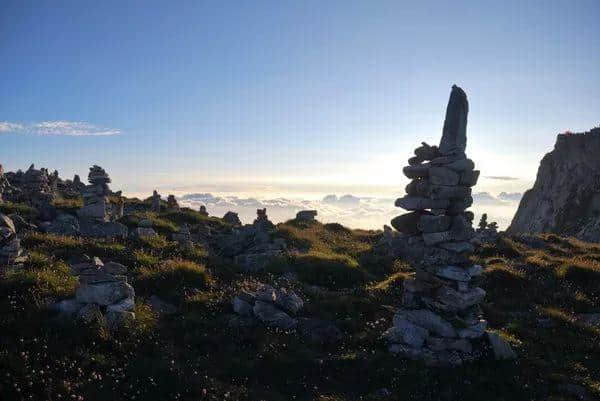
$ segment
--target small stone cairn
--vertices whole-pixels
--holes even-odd
[[[296,220],[301,221],[315,221],[316,215],[317,217],[317,210],[303,210],[296,213]]]
[[[396,206],[409,210],[409,213],[393,218],[391,225],[406,236],[411,253],[409,259],[416,270],[415,278],[404,281],[403,294],[403,307],[393,318],[394,325],[382,335],[389,343],[390,352],[412,359],[421,359],[432,365],[458,365],[477,358],[481,353],[481,338],[486,332],[487,322],[482,319],[479,305],[487,294],[483,289],[474,285],[473,280],[482,273],[482,266],[471,264],[469,256],[473,249],[470,241],[474,234],[472,227],[473,214],[465,210],[472,205],[471,188],[477,181],[480,172],[474,169],[474,163],[465,156],[468,106],[466,94],[458,86],[453,86],[447,109],[442,138],[439,147],[425,144],[415,150],[415,156],[409,159],[409,165],[402,170],[411,181],[406,188],[407,195],[396,200]]]
[[[485,243],[492,243],[496,242],[499,238],[498,230],[498,226],[496,222],[487,223],[488,217],[486,213],[483,213],[478,224],[478,227],[475,231],[475,235],[472,242],[476,244],[481,245]]]
[[[11,265],[16,262],[21,255],[22,251],[19,238],[18,238],[13,220],[0,212],[0,266]]]
[[[172,239],[178,242],[181,247],[185,249],[189,249],[193,247],[193,243],[192,241],[190,229],[188,225],[184,223],[180,227],[177,233],[172,234]]]
[[[112,330],[122,328],[135,320],[134,303],[135,292],[132,286],[127,283],[127,268],[123,265],[113,262],[104,263],[98,258],[90,258],[84,255],[83,259],[71,265],[71,274],[79,278],[79,283],[75,298],[61,301],[56,305],[56,309],[64,315],[75,316],[77,320],[87,324],[98,323]]]
[[[253,324],[255,320],[262,322],[265,326],[287,330],[294,328],[298,323],[295,316],[304,305],[303,301],[294,291],[281,288],[277,290],[272,287],[264,284],[257,292],[243,291],[233,299],[232,304],[234,312],[240,317],[245,320],[248,325]]]
[[[161,202],[160,204],[161,198],[157,191],[155,190],[153,191],[151,207],[151,211],[158,214],[159,212],[160,214],[161,206]]]
[[[110,221],[110,204],[108,198],[111,192],[108,186],[111,180],[105,170],[99,166],[95,165],[90,168],[88,176],[88,180],[90,184],[85,186],[81,191],[83,197],[84,205],[78,212],[78,216],[82,219],[96,223],[102,223]]]
[[[273,223],[269,220],[267,215],[266,208],[262,208],[264,209],[257,209],[257,218],[254,220],[253,225],[258,231],[265,232],[270,230],[274,228],[275,227]]]
[[[230,211],[228,211],[223,217],[222,219],[227,223],[233,226],[240,226],[243,224],[242,223],[237,213]]]
[[[141,238],[154,237],[158,235],[153,228],[153,222],[149,219],[143,219],[138,222],[138,227],[133,230],[130,234],[130,237],[135,238]]]
[[[199,213],[204,216],[207,217],[210,215],[208,213],[205,205],[201,205],[199,209]]]
[[[168,210],[175,211],[181,210],[180,209],[180,207],[177,201],[175,196],[170,194],[167,199],[167,206]]]

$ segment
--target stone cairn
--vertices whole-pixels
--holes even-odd
[[[104,263],[98,258],[90,258],[86,256],[71,265],[71,274],[79,278],[75,299],[61,300],[55,308],[63,314],[74,316],[85,324],[97,323],[110,329],[117,329],[125,326],[135,320],[134,308],[135,304],[134,298],[135,294],[133,287],[127,281],[127,268],[123,265],[113,262]]]
[[[175,196],[170,194],[167,199],[167,207],[169,210],[176,211],[180,210],[180,207],[177,201]]]
[[[469,256],[473,249],[470,241],[474,233],[472,226],[473,214],[465,210],[472,205],[471,188],[477,181],[480,172],[474,169],[474,163],[465,156],[468,106],[467,97],[461,88],[453,85],[447,109],[442,138],[439,147],[425,144],[415,150],[415,156],[409,159],[409,165],[403,169],[404,174],[412,181],[407,185],[405,197],[397,199],[395,205],[410,212],[394,218],[391,223],[393,227],[405,235],[410,251],[409,260],[416,270],[415,277],[404,282],[403,293],[403,308],[393,317],[394,326],[383,334],[390,344],[390,352],[412,359],[422,359],[433,365],[455,365],[475,359],[480,355],[479,345],[487,327],[487,322],[482,319],[479,305],[487,294],[483,289],[473,285],[472,279],[482,274],[482,266],[471,264]]]
[[[205,205],[201,205],[199,209],[199,213],[204,216],[207,217],[210,215],[208,213]]]
[[[161,198],[157,191],[155,190],[153,191],[151,207],[151,211],[158,214],[159,212],[160,214],[161,207],[161,203],[160,205]]]
[[[274,228],[274,224],[269,220],[266,212],[266,208],[262,208],[264,209],[257,209],[257,218],[254,220],[253,225],[258,231],[266,231],[270,230]]]
[[[0,212],[0,266],[12,265],[21,255],[22,251],[19,238],[18,238],[13,220]]]
[[[234,298],[232,302],[234,312],[242,318],[249,320],[247,324],[252,324],[252,320],[257,319],[267,326],[285,330],[293,328],[297,325],[297,320],[295,316],[302,308],[304,304],[303,300],[293,291],[282,288],[278,290],[268,285],[262,285],[258,292],[243,291]]]
[[[95,165],[90,168],[88,176],[88,180],[90,184],[85,186],[81,191],[83,198],[84,206],[78,212],[78,216],[83,219],[97,223],[103,223],[109,221],[110,217],[110,205],[108,197],[111,193],[108,184],[112,181],[104,169],[99,166]]]
[[[296,220],[303,221],[315,221],[315,219],[317,215],[317,210],[303,210],[296,213]]]
[[[240,226],[243,224],[242,223],[237,213],[230,211],[228,211],[223,217],[222,219],[227,223],[233,226]]]
[[[193,244],[190,229],[188,225],[184,223],[180,227],[177,233],[172,233],[172,239],[178,242],[181,247],[185,249],[189,249],[193,248]]]

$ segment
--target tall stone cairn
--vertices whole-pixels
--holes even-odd
[[[111,192],[108,186],[111,180],[105,170],[99,166],[95,165],[90,168],[88,176],[89,185],[84,186],[80,191],[83,197],[84,205],[78,212],[80,218],[96,222],[108,222],[110,215],[109,211],[110,205],[108,198]]]
[[[430,146],[424,143],[415,150],[415,156],[409,159],[409,165],[402,170],[411,181],[406,188],[406,196],[396,200],[395,205],[410,211],[393,219],[391,223],[394,228],[404,234],[409,250],[408,258],[415,269],[414,277],[405,281],[403,288],[403,306],[393,318],[394,325],[383,336],[389,343],[389,351],[411,359],[422,359],[432,365],[456,365],[476,359],[481,353],[482,338],[488,323],[482,319],[479,305],[487,293],[476,285],[472,280],[482,273],[482,267],[471,263],[468,257],[474,249],[470,242],[474,234],[472,226],[473,214],[465,209],[472,205],[471,187],[476,184],[479,174],[474,168],[474,163],[465,156],[468,103],[465,91],[453,85],[447,108],[442,138],[439,146]]]

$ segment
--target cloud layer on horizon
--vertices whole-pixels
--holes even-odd
[[[86,122],[68,121],[45,121],[33,123],[4,122],[0,122],[0,133],[10,133],[25,134],[47,136],[108,136],[121,134],[120,130],[112,128],[102,128]]]
[[[394,207],[394,199],[369,197],[359,197],[351,195],[338,196],[329,194],[320,200],[291,199],[282,197],[269,199],[247,198],[235,196],[217,196],[210,193],[196,193],[184,195],[178,198],[180,204],[197,210],[202,205],[206,206],[208,211],[212,215],[221,217],[228,211],[237,212],[243,223],[251,223],[256,216],[256,210],[260,208],[267,208],[267,213],[270,219],[276,223],[285,221],[294,218],[299,210],[318,210],[317,220],[325,223],[336,222],[352,228],[381,229],[385,223],[389,225],[392,218],[405,212],[404,210]],[[510,194],[502,193],[497,197],[485,192],[473,194],[474,204],[472,208],[478,220],[480,213],[488,213],[488,221],[497,221],[502,230],[508,226],[517,207],[520,194]]]

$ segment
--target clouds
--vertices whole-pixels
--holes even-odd
[[[318,211],[317,219],[323,223],[336,222],[352,228],[381,229],[384,224],[388,225],[393,217],[405,213],[404,210],[394,207],[394,199],[386,198],[367,197],[327,195],[321,200],[292,199],[283,197],[271,198],[261,198],[230,196],[217,196],[210,193],[193,193],[179,197],[180,204],[197,210],[201,205],[205,205],[211,215],[221,217],[228,211],[237,212],[244,223],[251,223],[256,216],[256,209],[267,208],[268,217],[276,223],[294,218],[297,212],[301,210],[313,209]],[[497,221],[501,228],[507,227],[517,207],[520,194],[514,193],[495,196],[487,192],[474,193],[474,204],[472,209],[476,215],[476,220],[481,213],[487,213],[490,221]]]
[[[0,133],[8,133],[25,134],[45,136],[108,136],[117,135],[121,133],[119,129],[99,127],[86,122],[66,121],[41,121],[43,122],[29,123],[5,122],[0,122]]]

